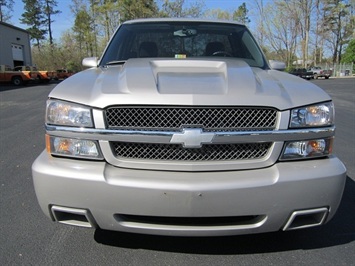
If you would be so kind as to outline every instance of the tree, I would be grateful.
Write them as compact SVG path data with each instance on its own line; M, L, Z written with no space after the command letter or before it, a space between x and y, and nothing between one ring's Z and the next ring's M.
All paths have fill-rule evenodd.
M83 68L82 64L81 64L83 57L82 51L78 50L77 42L73 32L70 30L68 30L62 34L60 41L60 45L56 49L58 61L54 63L58 64L57 65L56 68L63 68L71 70L77 72L82 70Z
M313 59L314 65L319 65L317 64L322 63L324 50L325 33L324 28L322 21L322 17L324 17L323 12L322 1L320 0L315 0L315 20L316 22L314 26L313 32L315 37L314 38L314 42Z
M303 66L307 68L309 62L308 58L309 42L310 37L311 21L311 16L312 10L314 5L313 0L296 0L295 4L296 10L298 10L300 20L298 25L299 25L301 37L301 44L302 58Z
M257 14L256 15L257 19L256 24L256 31L254 35L260 44L266 49L264 52L268 49L264 46L264 44L265 26L264 24L266 20L267 16L267 14L265 14L265 8L264 1L262 0L254 0L252 9L256 10Z
M162 9L160 12L160 16L163 17L201 17L203 13L204 9L204 2L200 1L196 1L192 3L191 3L189 7L185 7L185 0L177 0L173 1L165 0L164 1L162 5Z
M234 10L233 16L233 20L237 21L243 24L247 24L251 21L250 20L248 16L248 10L244 1L242 4L242 6L241 4L235 12Z
M291 1L286 2L281 0L277 0L264 6L261 1L259 10L263 12L263 20L259 22L263 24L259 28L262 32L263 41L262 45L266 45L272 48L269 54L273 56L269 59L278 59L285 62L288 67L292 66L296 52L298 36L299 36L299 15L294 5Z
M44 14L42 10L44 10L43 2L38 0L23 0L24 4L24 8L25 12L22 14L22 18L19 20L23 23L32 27L27 28L27 30L30 34L31 38L31 40L35 40L37 46L39 50L40 48L40 41L44 40L45 39L45 35L47 31L45 27L47 23Z
M0 21L3 22L9 22L10 18L11 20L11 16L10 14L13 10L13 8L14 0L0 0Z
M325 29L330 32L330 37L328 41L333 52L333 63L339 63L341 60L341 58L343 47L349 41L353 34L354 30L352 26L355 20L354 15L350 13L350 8L351 6L348 1L340 0L324 0L324 18L323 18Z
M121 20L121 16L120 14L121 10L121 6L119 1L117 0L101 0L99 1L99 5L97 8L98 15L98 19L97 20L99 25L102 29L104 36L104 42L108 42L111 36L115 30L119 25Z
M343 54L341 62L343 63L347 63L349 64L353 63L354 64L353 66L355 67L355 39L352 39L349 43L346 49L344 54Z
M73 30L75 34L75 38L77 42L79 50L82 52L85 52L85 54L90 56L94 56L94 49L93 45L94 43L94 39L96 38L92 24L92 19L87 10L83 8L83 9L78 12L75 19Z
M55 0L44 0L45 2L45 12L46 20L48 28L49 39L50 45L53 45L52 28L51 26L54 21L53 19L52 21L52 15L55 15L60 13L62 12L58 10L54 10L57 5L57 1Z
M243 2L238 8L238 9L233 12L231 12L226 10L222 10L219 8L205 11L204 17L207 17L213 19L229 20L233 20L243 24L247 24L251 21L250 20L247 15L248 13L248 9L246 8L246 4Z
M121 10L120 15L121 13L121 20L122 22L127 20L141 18L147 18L157 16L158 12L158 8L155 2L156 1L150 0L145 1L141 0L120 0Z
M215 9L208 10L205 12L204 17L212 19L230 20L232 20L232 16L231 13L225 10L222 10L219 8Z

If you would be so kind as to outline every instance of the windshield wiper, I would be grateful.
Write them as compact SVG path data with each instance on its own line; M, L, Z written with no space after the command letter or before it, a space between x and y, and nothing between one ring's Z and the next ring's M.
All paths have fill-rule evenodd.
M106 65L122 65L126 63L126 60L116 60L114 61L110 61L105 64Z

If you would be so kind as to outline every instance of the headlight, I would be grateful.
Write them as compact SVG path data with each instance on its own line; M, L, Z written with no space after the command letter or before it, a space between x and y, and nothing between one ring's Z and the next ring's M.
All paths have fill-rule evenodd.
M316 127L321 126L328 126L334 124L334 107L332 102L323 103L304 107L302 107L291 110L290 128Z
M280 159L283 160L307 159L313 158L324 157L330 155L332 151L333 138L328 138L326 139L320 139L303 141L299 141L287 142L283 151L282 155Z
M55 155L70 157L82 158L93 159L97 159L99 160L103 158L98 147L97 141L77 139L58 137L54 136L46 135L46 145L48 153Z
M69 126L82 127L93 127L91 112L89 108L79 105L71 103L55 100L47 100L46 117L46 123L49 124Z

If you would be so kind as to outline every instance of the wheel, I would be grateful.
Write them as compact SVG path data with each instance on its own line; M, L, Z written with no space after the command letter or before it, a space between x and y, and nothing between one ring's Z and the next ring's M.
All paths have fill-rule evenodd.
M318 75L316 74L314 74L314 79L318 79Z
M221 56L221 55L225 57L232 57L232 54L229 53L225 51L217 51L213 53L212 56Z
M12 78L12 82L15 86L19 86L19 85L23 84L23 81L21 77L17 76L16 76Z
M329 76L325 76L325 79L329 79Z

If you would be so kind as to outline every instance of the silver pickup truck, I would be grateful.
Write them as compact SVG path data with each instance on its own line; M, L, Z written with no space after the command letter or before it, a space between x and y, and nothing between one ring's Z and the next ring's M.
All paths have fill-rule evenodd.
M92 67L61 82L49 95L46 107L46 150L41 153L32 166L34 185L39 203L44 213L52 220L65 224L137 233L184 236L204 236L233 235L305 228L324 224L334 216L342 197L346 176L346 169L339 159L331 154L335 130L333 101L325 92L313 84L279 70L285 67L283 63L272 61L268 62L246 26L230 22L178 19L148 19L124 22L117 30L100 59L88 58L83 60L83 64Z
M324 70L320 67L315 66L310 68L307 71L313 72L314 78L317 79L321 77L323 77L328 80L331 75L331 71L327 70Z

